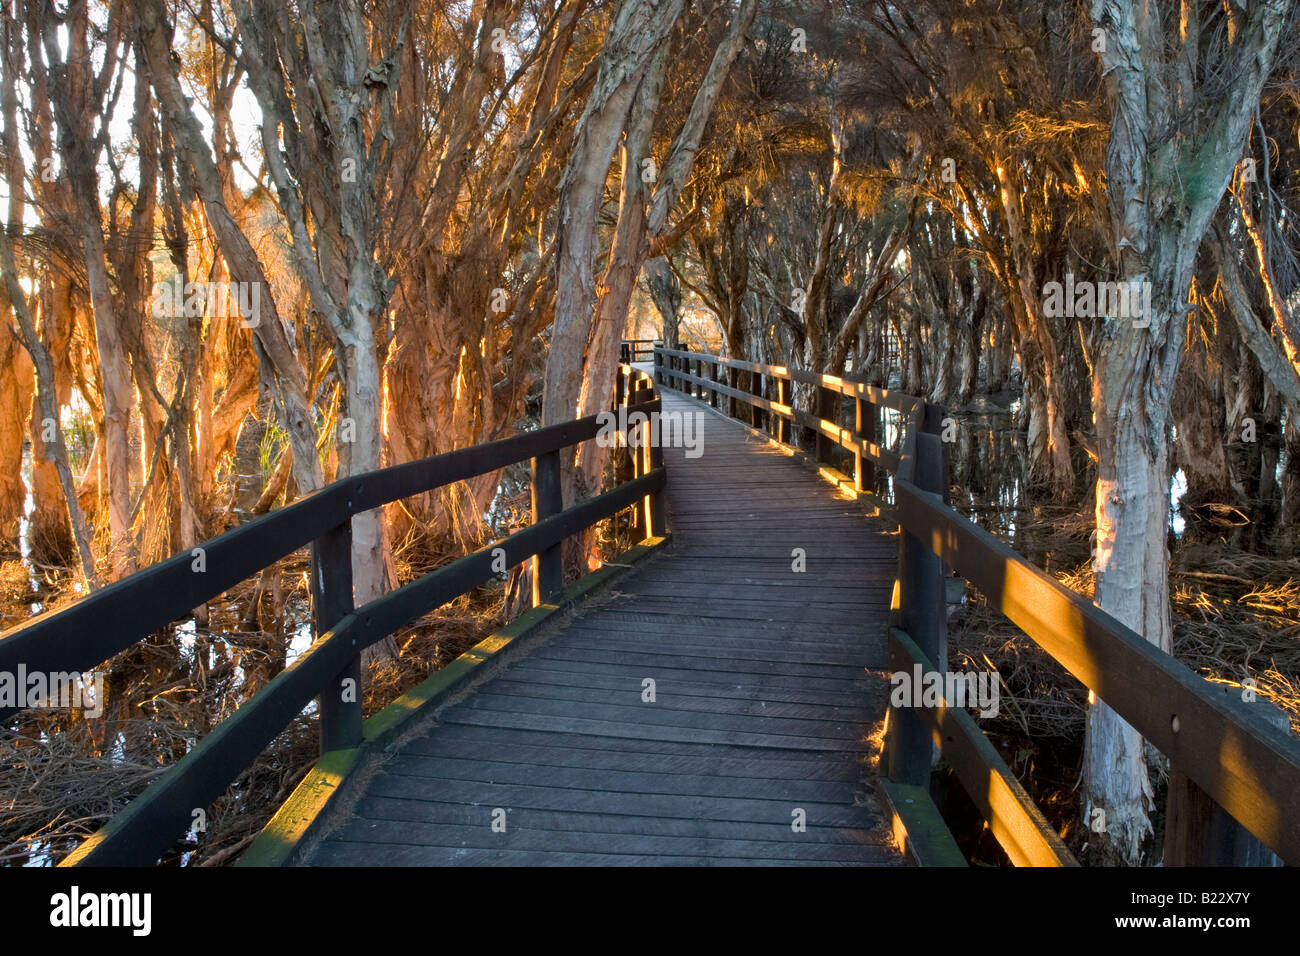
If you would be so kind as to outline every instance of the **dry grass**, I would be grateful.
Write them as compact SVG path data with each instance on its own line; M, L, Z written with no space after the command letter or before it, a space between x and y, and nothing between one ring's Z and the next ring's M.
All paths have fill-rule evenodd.
M1290 720L1293 734L1300 734L1300 561L1268 558L1245 552L1224 552L1200 562L1197 568L1175 568L1171 575L1172 602L1178 617L1175 629L1175 655L1209 680L1240 686L1248 679L1253 679L1257 696L1283 710Z
M1300 559L1257 554L1217 545L1195 544L1177 549L1170 577L1175 656L1208 680L1240 686L1248 677L1255 681L1257 697L1271 702L1289 715L1294 733L1300 734ZM1044 651L989 606L978 593L968 587L969 604L950 626L950 653L959 666L996 669L1002 674L1004 715L1027 738L1074 740L1082 738L1087 691ZM1019 532L1034 542L1035 550L1049 554L1056 578L1073 591L1090 598L1094 592L1094 576L1086 558L1088 537L1093 527L1091 515L1036 508L1034 520L1020 522Z

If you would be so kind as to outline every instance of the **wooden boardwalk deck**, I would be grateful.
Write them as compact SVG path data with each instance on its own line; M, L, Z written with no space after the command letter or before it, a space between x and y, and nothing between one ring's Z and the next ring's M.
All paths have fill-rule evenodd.
M669 552L618 580L616 595L582 610L564 628L432 720L395 750L346 808L326 820L304 859L308 865L783 865L902 864L868 765L886 708L885 623L897 559L896 540L879 520L791 459L693 400L665 391L663 411L700 415L703 455L689 459L681 448L667 448ZM792 571L794 548L805 549L806 572ZM646 679L655 681L655 702L642 700ZM804 832L792 826L801 811L807 818Z

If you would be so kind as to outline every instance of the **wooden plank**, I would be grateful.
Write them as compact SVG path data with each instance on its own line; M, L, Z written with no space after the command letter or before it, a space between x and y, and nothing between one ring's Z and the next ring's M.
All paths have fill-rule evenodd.
M850 800L834 803L774 798L754 798L652 793L617 793L517 784L497 784L455 781L433 781L423 778L381 773L375 777L369 790L372 795L420 800L425 798L476 805L483 823L489 823L493 807L520 807L586 813L611 813L642 817L723 820L758 823L778 823L790 828L796 808L805 810L808 828L815 826L868 829L883 822L883 818L865 807L854 806Z
M719 839L751 839L778 842L796 838L802 842L847 845L890 851L894 840L884 825L872 828L835 826L810 824L803 833L793 833L790 821L762 822L643 816L622 814L546 810L515 805L507 809L518 824L559 831L565 830L601 834L640 834ZM483 808L460 803L381 797L366 797L357 803L356 816L366 819L416 822L456 826L482 826ZM896 850L891 855L898 860Z
M566 630L580 640L596 640L607 643L628 644L642 649L659 651L680 650L688 656L706 656L719 652L740 652L747 656L773 654L782 656L767 659L785 660L787 651L794 654L793 660L801 660L800 655L817 655L801 662L838 663L869 667L871 654L862 635L847 632L832 636L817 632L810 633L793 626L783 632L761 632L747 633L741 628L713 633L707 630L660 628L645 624L628 628L595 616L570 625Z
M740 715L777 719L785 718L839 722L873 723L861 706L830 705L818 703L773 701L754 697L723 697L679 694L671 682L656 687L656 700L652 703L643 703L642 681L632 678L618 691L602 688L587 688L500 679L493 682L490 689L493 693L505 697L633 707L686 713Z
M573 733L642 740L676 740L797 750L804 749L812 744L819 749L830 749L860 753L864 748L863 741L853 738L819 737L813 742L806 737L722 730L622 722L563 715L514 713L485 709L462 710L446 717L446 722L498 727Z
M296 847L324 812L346 777L355 767L362 750L358 748L326 752L276 812L250 847L241 855L235 865L241 867L271 867L287 865Z
M446 740L480 748L476 751L481 757L485 749L498 743L525 748L536 747L544 751L557 748L567 751L594 752L598 759L621 755L654 759L662 757L691 757L703 759L734 759L746 761L752 766L767 760L804 764L810 767L824 762L835 766L858 765L868 757L865 753L818 749L812 741L807 748L774 750L756 746L728 745L698 741L672 741L660 739L620 739L567 732L548 732L515 728L504 733L500 728L462 724L444 724L424 736L407 741L403 746L403 752L409 748L414 752L418 741L420 747L441 748Z
M366 844L331 842L322 846L319 864L329 866L417 866L422 867L484 865L490 864L518 867L561 866L613 866L642 867L651 865L666 866L733 866L735 862L724 858L622 854L580 853L547 853L542 851L474 850L451 848L395 846L383 844ZM784 866L825 866L820 861L750 860L747 865Z
M666 681L682 680L766 688L814 688L825 693L864 694L869 692L873 682L864 671L856 675L834 677L818 676L811 681L807 676L789 673L787 668L772 666L749 669L743 672L700 666L670 666L662 661L651 665L657 680ZM587 673L618 676L632 675L639 679L644 676L645 662L630 663L621 655L594 655L579 653L556 653L551 645L535 650L528 660L528 666L568 672L580 669ZM602 656L604 660L591 660Z
M859 864L882 858L879 848L867 845L738 839L719 839L631 834L586 833L578 831L536 829L514 823L507 812L504 832L494 832L490 825L460 827L363 819L351 821L339 830L332 841L372 844L376 842L400 846L427 846L484 850L538 850L552 853L637 854L655 857L702 856L741 863L753 859Z
M710 603L707 615L698 615L702 619L712 619L736 621L777 622L801 625L809 629L825 627L861 627L864 621L879 621L888 609L888 602L883 599L873 603L828 605L821 608L800 607L790 602L768 602L758 605L752 603L715 601ZM637 606L646 610L670 610L681 605L668 596L647 595L637 598Z
M647 635L624 632L604 632L579 628L568 628L562 644L568 647L626 648L644 652L671 653L675 656L702 658L716 662L753 660L848 666L863 668L872 666L870 655L841 644L826 643L818 650L801 649L772 642L759 643L741 638L711 640L702 634L696 642L687 642L677 638L666 646L645 640Z
M445 782L481 783L496 786L524 785L549 787L566 790L620 794L649 794L730 798L780 799L800 803L852 804L854 787L852 782L789 777L781 779L744 777L729 775L674 773L567 767L563 766L514 764L482 759L453 759L405 753L385 766L385 774Z
M842 647L866 647L871 651L883 646L883 630L847 625L838 627L822 626L809 630L796 621L732 621L663 613L659 614L632 610L621 614L610 611L581 618L583 628L641 636L655 649L664 650L664 641L675 636L704 636L716 634L719 639L737 640L752 635L755 639L789 643L794 646L804 643L814 646L829 644Z
M743 715L732 712L715 712L675 709L657 704L626 705L575 701L556 698L519 698L495 692L495 687L484 687L456 709L473 712L491 711L532 716L578 717L612 723L638 723L648 728L663 729L676 728L723 732L747 732L766 735L779 735L818 740L860 740L868 731L869 722L849 719L828 720L811 717L776 717Z
M876 692L869 684L849 690L827 690L819 684L796 684L792 686L776 687L763 680L739 682L729 675L719 674L716 680L699 679L710 675L692 671L692 680L676 678L659 680L659 687L666 688L675 696L701 696L723 699L760 700L856 707L864 707L877 696L884 696L886 685L884 675L879 678L880 689ZM550 685L596 689L603 688L624 688L632 682L640 683L635 674L626 671L617 675L595 674L589 671L552 669L517 665L508 675L536 686Z
M856 785L868 769L861 759L840 753L804 752L785 758L772 757L744 748L709 747L709 753L701 755L632 752L625 750L605 750L556 745L512 743L513 735L495 734L490 738L493 764L515 764L530 768L544 766L651 772L660 775L700 775L712 773L720 777L751 777L757 769L769 780L829 780ZM484 754L482 743L451 732L457 728L446 728L447 732L416 738L402 748L402 754L480 761ZM571 742L569 735L554 739Z
M860 584L843 587L829 587L810 581L800 586L792 581L789 591L776 591L773 584L747 584L735 581L725 583L728 602L742 602L761 608L769 605L784 606L795 600L802 604L815 603L820 607L826 608L882 606L889 598L883 597L886 580L882 574L875 588L870 590ZM679 602L703 599L718 595L717 582L693 583L639 579L630 586L636 589L626 592L629 596L663 597L676 598ZM892 587L892 578L887 582Z
M622 650L605 651L567 648L557 644L539 650L538 656L543 659L561 661L586 661L618 664L625 668L654 668L658 672L671 671L676 672L696 670L714 672L723 671L718 665L696 658L688 658L666 654L638 653ZM811 680L846 681L861 673L862 669L850 666L803 664L789 664L761 661L729 662L725 672L743 674L778 674L806 681Z

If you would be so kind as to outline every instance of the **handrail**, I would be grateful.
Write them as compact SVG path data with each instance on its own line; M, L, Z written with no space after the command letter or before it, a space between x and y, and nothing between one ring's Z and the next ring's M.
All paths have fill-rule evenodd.
M282 558L307 545L354 516L380 506L551 452L595 436L599 429L598 416L594 415L519 435L338 480L285 507L240 526L95 591L70 606L35 617L0 635L0 670L13 671L19 661L31 671L85 670L97 665ZM0 720L21 708L0 706Z
M360 739L360 653L398 628L495 577L501 552L508 566L534 559L534 605L555 598L562 585L559 545L569 536L636 504L641 535L663 535L662 491L667 479L660 454L646 442L634 453L635 477L594 498L562 509L559 498L560 450L597 436L605 416L593 415L497 441L340 480L295 503L203 543L194 550L148 567L63 609L42 615L0 636L0 670L65 671L96 666L192 608L313 541L313 609L318 635L311 647L153 782L144 792L64 860L62 865L148 864L154 862L192 820L192 810L208 806L314 697L321 696L322 751L355 745ZM533 461L534 523L355 609L351 608L350 546L350 519L357 514L398 499L526 460ZM643 371L622 367L617 401L629 410L617 422L632 421L632 412L655 413L662 407L651 380ZM330 685L351 675L356 678L350 707L328 701ZM202 554L204 570L197 570L195 552ZM0 715L9 716L22 708L8 707Z
M1082 596L1070 590L946 504L947 470L939 429L944 409L919 399L868 386L847 377L826 376L677 350L655 349L655 380L664 387L701 386L717 406L719 394L815 428L820 435L846 436L838 445L859 452L858 492L864 492L860 463L864 457L893 469L894 513L900 525L900 562L890 634L891 662L946 668L946 621L943 590L944 565L951 567L983 593L994 606L1170 759L1170 763L1255 837L1290 864L1300 863L1300 743L1154 645ZM1006 783L1009 772L974 724L943 708L896 708L889 729L890 776L910 783L929 782L932 745L945 754L961 751L952 766L1014 862L1074 862L1028 798ZM700 375L703 366L749 371L777 383L800 381L859 399L857 422L851 431L830 420L761 397L770 381L754 386L751 394ZM903 412L901 452L896 458L870 453L862 422L874 423L875 409L862 410L862 401ZM773 441L790 444L780 431Z

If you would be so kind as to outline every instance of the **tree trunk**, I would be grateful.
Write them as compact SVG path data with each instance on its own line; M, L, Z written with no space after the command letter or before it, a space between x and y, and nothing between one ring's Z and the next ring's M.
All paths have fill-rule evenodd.
M543 425L552 425L579 417L586 368L607 365L604 377L612 380L613 361L606 353L589 354L592 331L599 314L600 297L596 285L594 268L601 252L597 226L609 166L636 99L644 75L682 10L684 0L670 0L657 6L646 0L625 0L617 8L602 51L598 77L581 119L559 197L556 267L557 283L556 309L543 386ZM594 470L589 457L582 471L576 458L565 470L563 483L565 507L594 493ZM586 388L587 400L608 401L608 392L597 397L595 386ZM635 156L633 170L641 167Z
M1093 408L1098 431L1097 536L1097 604L1163 650L1171 647L1166 532L1168 505L1167 432L1170 401L1183 351L1188 298L1199 244L1232 177L1292 3L1282 0L1246 4L1219 62L1202 65L1205 74L1227 77L1231 88L1209 98L1197 97L1194 71L1185 68L1199 56L1199 9L1185 4L1178 37L1173 36L1145 0L1091 0L1091 15L1104 37L1099 61L1112 117L1106 160L1111 250L1121 282L1152 285L1150 314L1140 319L1106 316L1095 369ZM1110 851L1127 863L1139 862L1143 841L1151 831L1144 796L1150 787L1139 737L1099 701L1090 709L1085 744L1083 802L1085 822L1097 807L1104 811Z

